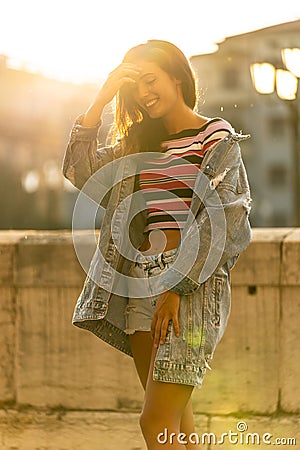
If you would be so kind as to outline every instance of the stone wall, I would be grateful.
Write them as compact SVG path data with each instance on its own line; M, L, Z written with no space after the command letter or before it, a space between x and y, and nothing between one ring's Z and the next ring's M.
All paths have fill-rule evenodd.
M84 279L85 274L76 257L70 231L0 231L0 296L1 300L0 321L1 326L0 343L0 450L135 450L145 449L137 421L144 397L131 359L105 344L89 332L78 329L71 324L73 309ZM292 228L253 229L253 238L249 247L240 257L232 273L232 312L227 330L215 353L211 371L207 372L202 388L195 391L193 396L197 431L200 437L205 432L215 433L218 438L224 433L237 432L231 439L239 439L240 444L220 443L203 444L202 449L258 449L267 448L268 443L263 443L263 433L271 433L270 443L275 445L275 438L296 438L298 443L280 441L285 447L300 448L300 360L299 356L300 328L299 323L300 301L300 229ZM241 442L247 433L257 433L255 444L249 445ZM77 232L84 241L86 232ZM248 431L242 431L246 424Z

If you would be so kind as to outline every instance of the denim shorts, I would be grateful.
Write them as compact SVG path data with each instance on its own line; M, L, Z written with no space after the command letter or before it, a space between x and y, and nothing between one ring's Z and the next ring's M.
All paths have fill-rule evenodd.
M177 248L154 255L144 255L139 252L135 257L128 275L133 278L128 283L128 302L125 314L126 323L125 334L132 334L136 331L150 331L154 311L157 300L163 291L159 286L159 275L171 265L175 261Z

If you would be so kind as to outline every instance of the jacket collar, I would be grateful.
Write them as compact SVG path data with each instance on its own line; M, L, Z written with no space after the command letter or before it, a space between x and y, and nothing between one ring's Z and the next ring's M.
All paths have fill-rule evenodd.
M251 138L250 134L244 134L232 132L227 135L227 136L210 147L205 154L201 166L201 170L208 175L214 176L220 171L222 167L222 163L234 145L239 142ZM231 162L234 163L234 155ZM238 151L236 156L240 156Z

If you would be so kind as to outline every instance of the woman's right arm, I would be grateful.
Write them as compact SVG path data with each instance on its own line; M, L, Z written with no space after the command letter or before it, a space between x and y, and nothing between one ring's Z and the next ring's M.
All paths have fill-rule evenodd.
M98 148L98 132L101 122L95 126L89 127L82 125L84 115L81 115L76 119L71 131L69 140L63 160L63 174L76 188L81 189L92 174L109 162L121 156L121 147L120 143L113 146Z
M135 83L140 71L136 65L122 63L111 73L98 93L94 101L85 114L79 116L76 120L71 131L69 140L63 161L63 174L76 188L81 189L92 174L109 162L122 156L122 149L120 143L113 146L98 148L98 132L101 125L101 118L104 106L110 102L123 84L128 82Z

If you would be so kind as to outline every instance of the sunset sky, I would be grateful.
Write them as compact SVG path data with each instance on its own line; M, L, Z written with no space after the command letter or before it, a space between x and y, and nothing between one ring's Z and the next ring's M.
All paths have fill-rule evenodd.
M246 3L239 0L215 0L210 2L199 0L153 0L149 1L137 0L106 0L10 0L0 5L0 53L9 56L11 65L15 67L25 67L29 70L42 72L53 77L77 82L86 81L95 81L104 77L119 63L127 49L134 45L152 38L169 40L177 45L189 56L214 51L216 43L220 42L227 37L284 22L300 19L300 0L286 0L282 3L268 0L252 0Z

